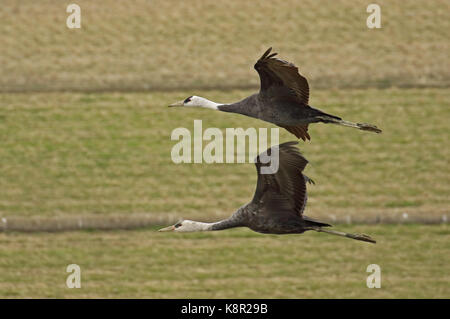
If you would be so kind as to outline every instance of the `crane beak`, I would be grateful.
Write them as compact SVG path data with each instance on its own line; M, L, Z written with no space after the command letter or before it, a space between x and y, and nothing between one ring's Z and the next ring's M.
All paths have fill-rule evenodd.
M171 226L169 226L158 230L158 232L166 232L173 231L175 230L175 226L173 225Z
M169 105L169 107L176 107L183 106L184 104L184 100L182 101L180 101Z

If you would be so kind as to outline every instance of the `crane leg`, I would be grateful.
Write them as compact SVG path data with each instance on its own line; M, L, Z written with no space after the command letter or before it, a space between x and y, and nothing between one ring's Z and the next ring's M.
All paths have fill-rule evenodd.
M350 127L366 131L369 131L377 133L381 133L383 131L374 125L365 123L355 123L343 120L336 119L326 116L317 116L316 118L325 123L329 123L343 126Z
M330 234L349 238L353 239L372 243L377 243L374 239L367 235L363 234L354 234L328 229L327 229L320 227L312 227L311 229L316 231L319 232L324 232Z

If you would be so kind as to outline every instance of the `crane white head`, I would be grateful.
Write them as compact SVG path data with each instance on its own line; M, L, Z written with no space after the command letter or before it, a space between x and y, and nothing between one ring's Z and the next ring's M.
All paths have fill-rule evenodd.
M158 230L160 232L192 232L205 231L210 229L211 224L208 223L198 222L190 220L181 220L175 224Z
M181 106L188 107L198 107L212 109L217 110L219 105L223 105L222 104L216 103L209 100L205 98L197 96L191 96L183 100L169 105L169 107L183 107Z

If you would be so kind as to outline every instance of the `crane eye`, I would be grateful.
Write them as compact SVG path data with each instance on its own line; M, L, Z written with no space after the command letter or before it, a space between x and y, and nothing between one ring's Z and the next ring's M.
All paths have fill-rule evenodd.
M187 103L191 101L191 98L194 96L189 96L191 97L186 98L184 102L185 103Z
M180 222L176 224L175 223L174 227L177 228L181 226L183 224Z

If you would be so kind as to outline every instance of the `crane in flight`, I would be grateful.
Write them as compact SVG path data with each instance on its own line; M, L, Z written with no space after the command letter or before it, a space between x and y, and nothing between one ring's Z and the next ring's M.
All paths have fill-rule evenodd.
M277 53L269 54L273 48L269 48L261 57L254 66L260 77L260 91L236 103L226 104L217 103L198 96L191 96L182 101L168 105L172 107L197 107L241 114L268 122L284 128L298 138L311 140L308 131L308 125L312 123L329 123L377 133L383 132L374 125L363 123L355 123L344 120L337 116L326 113L309 105L309 87L307 79L300 74L297 67L292 63L276 58Z
M377 243L374 239L367 235L361 234L352 234L329 229L330 224L318 221L303 215L307 200L307 194L306 187L307 183L315 183L302 173L308 162L295 146L298 142L287 142L272 147L257 156L255 162L257 173L257 184L253 199L247 204L239 208L231 217L217 222L209 223L187 220L180 221L173 225L160 229L161 232L182 232L215 231L238 227L247 227L256 232L271 234L299 234L311 230L345 237L372 243ZM278 151L278 170L272 174L261 174L262 163L261 156L276 156Z

